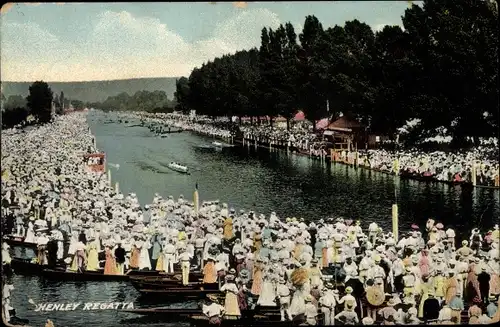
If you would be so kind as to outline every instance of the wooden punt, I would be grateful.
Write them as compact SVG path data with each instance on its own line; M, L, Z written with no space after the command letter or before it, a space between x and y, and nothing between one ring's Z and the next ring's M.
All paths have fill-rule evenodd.
M22 275L40 275L44 269L48 268L48 266L46 265L40 265L36 263L32 263L31 259L13 258L12 258L11 263L11 267L13 270L15 274Z
M181 281L183 276L179 273L171 273L167 274L163 273L155 276L153 275L132 275L128 274L131 281L139 281L153 283L160 283L163 281L169 282L170 281ZM198 282L203 280L203 274L199 272L189 273L189 282Z
M285 326L296 326L303 325L303 321L280 321L280 313L271 315L267 314L257 314L247 318L233 319L222 319L220 326ZM204 315L192 315L190 319L191 326L214 326L209 323L209 319Z
M11 237L6 237L2 240L5 242L10 246L13 247L23 247L32 249L36 251L38 249L38 245L36 243L24 242L24 239L20 237L15 237L9 236Z
M160 307L155 307L153 308L146 308L126 309L120 310L123 312L132 313L145 316L151 315L162 319L162 320L166 318L169 319L182 318L188 318L194 315L203 315L201 308L182 308ZM250 309L241 311L242 315L246 317L252 316L256 314L279 314L279 307L257 307L253 310Z
M176 288L169 287L171 288L159 289L142 289L138 290L142 296L153 296L160 301L160 298L176 298L180 300L189 298L190 299L198 299L205 298L209 294L215 294L222 293L217 289L203 289L199 288L195 289L188 289L181 287L174 287Z
M41 274L43 278L51 280L62 281L72 281L76 282L83 281L91 281L114 282L120 282L129 280L129 275L106 275L101 271L92 271L76 272L60 270L50 269L43 269Z
M167 289L172 288L195 289L218 289L218 283L210 284L206 284L199 282L190 283L187 285L183 285L181 281L175 280L164 280L160 282L157 282L131 281L132 285L138 290L145 289Z

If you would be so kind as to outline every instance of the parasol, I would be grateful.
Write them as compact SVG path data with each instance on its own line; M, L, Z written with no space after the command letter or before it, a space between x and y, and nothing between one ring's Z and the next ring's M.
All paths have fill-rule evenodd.
M382 305L385 300L385 294L380 287L371 287L366 290L366 297L369 304L376 307Z
M412 224L411 227L413 230L419 230L419 226L415 224Z

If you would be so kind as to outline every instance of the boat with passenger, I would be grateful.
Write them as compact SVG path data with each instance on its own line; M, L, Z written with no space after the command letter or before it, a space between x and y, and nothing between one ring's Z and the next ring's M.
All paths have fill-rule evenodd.
M188 174L189 172L189 171L188 167L181 165L175 162L171 162L168 164L168 168L170 168L170 169L181 173Z

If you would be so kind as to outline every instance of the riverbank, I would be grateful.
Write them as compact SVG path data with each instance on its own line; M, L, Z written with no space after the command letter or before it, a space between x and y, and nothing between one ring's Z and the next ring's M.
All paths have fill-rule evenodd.
M373 180L367 183L361 178L355 180L349 179L343 174L338 176L346 181L347 187L344 192L339 188L340 178L337 183L332 183L331 180L324 180L326 175L322 175L309 187L301 185L301 192L308 194L311 198L298 198L291 193L286 193L284 197L279 197L284 193L296 189L297 185L290 184L284 185L283 181L291 177L304 182L314 176L314 169L304 169L303 174L297 174L297 169L291 173L282 171L284 161L279 162L279 166L271 177L266 180L263 172L267 171L267 167L260 171L245 170L252 164L250 157L241 157L237 161L236 152L232 154L214 151L208 152L189 149L188 143L195 145L206 143L206 139L194 136L189 133L181 133L166 141L144 134L144 129L129 130L134 133L132 137L124 138L123 127L116 124L114 129L107 129L111 125L105 125L109 139L113 139L114 143L104 143L98 131L94 131L94 137L99 145L99 149L107 152L107 157L112 157L114 152L120 151L120 145L127 144L133 151L137 151L138 155L142 155L145 144L153 142L159 145L157 149L152 149L152 152L164 153L169 150L176 154L193 151L195 161L208 161L213 156L213 161L201 175L210 170L217 170L221 172L218 179L226 179L226 184L230 185L232 193L243 193L243 197L249 198L257 202L265 198L270 198L270 206L264 210L256 210L246 205L242 205L240 210L234 209L232 205L221 201L202 202L199 211L199 216L194 211L194 204L191 200L186 198L156 195L149 206L149 224L142 224L146 213L137 209L138 201L134 189L138 188L139 184L145 184L147 188L160 192L168 182L169 184L169 193L175 186L170 182L178 177L184 184L190 183L185 177L177 174L168 174L166 179L153 183L141 177L131 182L133 189L124 191L119 195L114 195L112 190L103 191L97 186L87 183L89 178L93 180L92 175L86 175L83 168L79 169L81 162L73 164L70 170L75 170L71 179L77 182L68 187L79 191L75 201L79 204L74 206L76 213L72 226L77 232L82 230L91 243L96 238L102 241L102 246L112 248L117 242L121 242L129 255L135 247L141 249L143 244L148 244L158 243L161 250L164 239L179 240L179 233L185 229L186 234L193 232L193 228L200 227L202 231L207 231L201 237L207 237L207 243L215 235L222 240L224 231L229 224L217 218L230 216L233 225L239 227L243 236L240 243L244 246L248 246L248 240L252 240L253 233L259 233L263 240L263 245L266 246L266 240L269 240L272 249L278 249L288 242L287 248L280 255L288 254L288 259L276 260L275 254L269 254L269 263L278 264L278 268L289 269L289 264L280 267L281 263L298 261L299 264L307 266L312 262L311 257L298 255L292 259L289 254L296 248L301 248L307 246L314 247L314 258L323 264L325 257L327 265L331 262L337 263L340 257L336 255L332 256L335 239L339 237L346 240L342 235L346 236L349 229L359 233L360 249L367 249L369 244L374 244L372 250L366 253L362 250L356 255L346 255L355 249L348 241L341 246L347 257L356 257L356 264L362 265L358 260L365 257L372 257L375 261L384 254L393 253L386 248L399 244L395 254L405 243L407 247L415 246L412 234L417 236L419 244L425 244L426 233L423 228L425 221L414 222L422 227L422 234L418 234L413 227L408 225L402 226L399 221L399 228L391 229L390 215L385 211L387 207L385 199L381 198L385 193L391 193L392 182L388 182L379 188L370 190L366 189L359 193L354 193L365 186L375 184ZM76 153L66 153L73 148L70 144L84 138L92 142L91 138L85 136L86 132L84 128L79 128L75 125L86 125L82 119L81 121L74 121L74 125L61 130L60 125L53 126L53 133L59 136L50 141L51 137L40 133L46 130L32 132L28 136L17 135L15 140L6 141L11 146L8 150L25 159L33 160L44 168L50 167L50 162L43 162L48 157L39 159L31 157L42 155L35 149L40 148L47 152L49 158L54 155L68 155L76 159L81 157ZM83 287L79 285L73 286L63 283L53 286L45 286L50 288L50 294L45 287L44 292L30 292L36 296L41 297L47 294L51 299L57 295L59 301L74 302L76 297L90 296L94 302L96 297L128 296L138 294L122 285L117 285L115 294L107 283L103 288L103 284ZM333 210L330 206L342 207L347 209L344 218L332 219L326 218L322 219L311 210L310 205L303 210L310 213L305 220L300 218L306 215L299 215L293 210L288 214L284 214L282 210L276 208L276 202L289 201L306 203L322 193L328 193L335 195L345 192L346 196L343 200L330 200L325 210L328 216L340 217L337 213L331 214ZM439 223L435 225L441 235L444 231L448 235L448 227L456 231L457 245L464 239L470 239L468 233L471 229L457 224L457 219L450 219L446 222L439 216ZM89 318L87 313L82 314L74 313L75 317L68 317L67 312L63 315L52 314L57 317L56 324L68 326L78 324L83 324L85 320ZM93 319L100 319L103 326L114 326L116 322L116 313L103 313ZM36 181L45 182L47 177L54 177L50 169L40 169L32 179ZM360 206L367 208L367 212L375 212L374 216L356 213L354 203L350 202L352 198L359 198ZM18 140L23 140L27 138L35 142L34 146L27 144L28 152L23 152L15 146ZM220 198L227 201L228 197L208 189L202 198ZM23 169L20 180L19 191L28 189L24 178L29 172ZM322 258L324 251L315 251L319 248L313 240L325 239L324 247L327 255ZM121 167L126 168L126 162L132 158L120 157L114 157L114 162L119 163ZM320 288L311 295L316 303L323 294L324 290ZM150 265L155 268L158 266L153 263L148 263L147 251L143 251L146 259L140 259L140 265ZM217 183L217 179L208 172L209 176L203 185L207 185ZM489 231L486 223L470 222L475 226L481 226L485 233ZM133 172L126 171L123 176L131 180L137 176ZM255 167L267 166L260 157L256 162ZM297 159L276 152L275 154L280 155L289 162ZM64 151L64 145L56 142L60 138L67 140L68 144ZM258 174L257 179L245 180L246 176L251 176L252 172ZM106 207L111 207L112 215L106 219ZM308 237L310 230L317 230L316 237ZM98 211L94 214L89 214L88 208L94 207ZM497 233L493 239L498 239L498 226L490 233ZM83 132L74 134L70 132L76 127ZM418 206L409 211L421 211L426 209ZM161 178L157 173L151 173L155 181ZM432 254L439 249L428 244ZM434 196L438 201L442 201L443 193ZM263 276L270 276L279 270L272 272L263 272ZM163 238L159 241L152 236L158 233ZM40 285L35 282L30 286L37 290ZM301 160L308 168L312 167L307 160ZM338 189L328 189L326 184L332 184ZM232 260L228 268L238 268ZM228 178L231 169L235 171L234 177ZM233 199L231 203L241 205L242 202ZM64 167L65 163L61 162L52 165ZM47 299L43 300L35 298L35 302L47 302ZM261 151L260 154L270 155L269 151ZM117 180L126 184L126 180L116 177ZM68 325L64 319L70 319L73 323ZM265 286L266 281L261 285L269 291L269 285ZM354 223L354 219L360 219L359 225ZM252 253L249 249L245 248L244 253ZM387 231L397 231L391 236ZM453 257L449 252L444 258ZM221 160L227 157L231 158L226 162ZM217 184L214 188L219 189L222 184ZM416 194L410 194L413 202ZM171 212L173 216L167 216L165 212ZM275 240L268 235L273 235L279 239ZM200 143L192 142L196 137ZM371 197L376 197L374 201L369 202ZM252 188L254 183L258 184L257 188ZM23 163L27 160L19 160L18 163ZM263 197L258 196L267 190ZM224 165L230 161L232 166ZM284 207L288 206L288 202L284 202ZM404 253L400 252L402 259L404 258ZM192 188L190 194L193 189L193 183L188 187ZM339 292L344 296L344 289ZM279 180L279 178L285 175L283 180ZM260 211L267 215L259 215ZM98 229L101 233L96 237ZM360 318L366 313L362 311ZM436 211L431 215L436 217ZM406 218L401 214L401 220ZM270 296L271 301L276 297ZM22 207L30 208L26 204ZM499 271L495 267L492 271ZM438 239L445 240L444 236ZM317 167L324 168L322 164ZM52 191L46 190L44 194ZM221 262L224 259L216 259ZM389 278L386 284L390 284ZM364 301L362 307L366 307ZM28 316L30 320L34 316ZM140 141L145 143L134 143ZM273 211L279 214L272 213L268 214ZM230 248L229 252L234 253ZM26 316L23 311L22 316ZM106 292L101 291L105 288ZM174 141L183 141L178 143Z
M199 118L180 115L172 115L164 114L153 117L140 113L130 115L144 119L150 119L200 134L220 139L226 142L240 145L284 150L294 154L333 163L345 164L353 167L376 171L406 179L411 179L426 183L433 182L465 187L472 187L500 189L500 168L498 162L491 161L491 150L485 148L482 152L472 151L455 154L436 151L429 154L412 150L391 152L384 150L352 151L328 149L321 141L305 135L305 130L298 129L289 135L285 131L277 132L273 130L265 131L259 134L255 134L248 130L237 136L226 128L213 126L221 122L213 122L206 118Z

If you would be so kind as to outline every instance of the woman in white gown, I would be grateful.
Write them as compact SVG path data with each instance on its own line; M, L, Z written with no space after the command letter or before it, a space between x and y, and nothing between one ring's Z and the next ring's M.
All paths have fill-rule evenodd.
M258 300L257 304L261 306L276 306L275 300L276 298L276 284L278 277L275 271L271 267L266 257L263 261L264 266L270 268L266 268L263 273L263 277L262 290Z
M69 247L68 252L68 256L72 256L71 257L76 253L76 247L78 243L78 231L74 230L73 230L71 234L70 244Z
M32 222L30 221L28 224L28 228L24 242L29 243L34 243L35 241L34 226Z
M151 244L150 244L149 240L146 239L142 244L141 249L140 247L139 267L140 270L145 269L151 270L152 269L151 262L148 249L151 248Z

